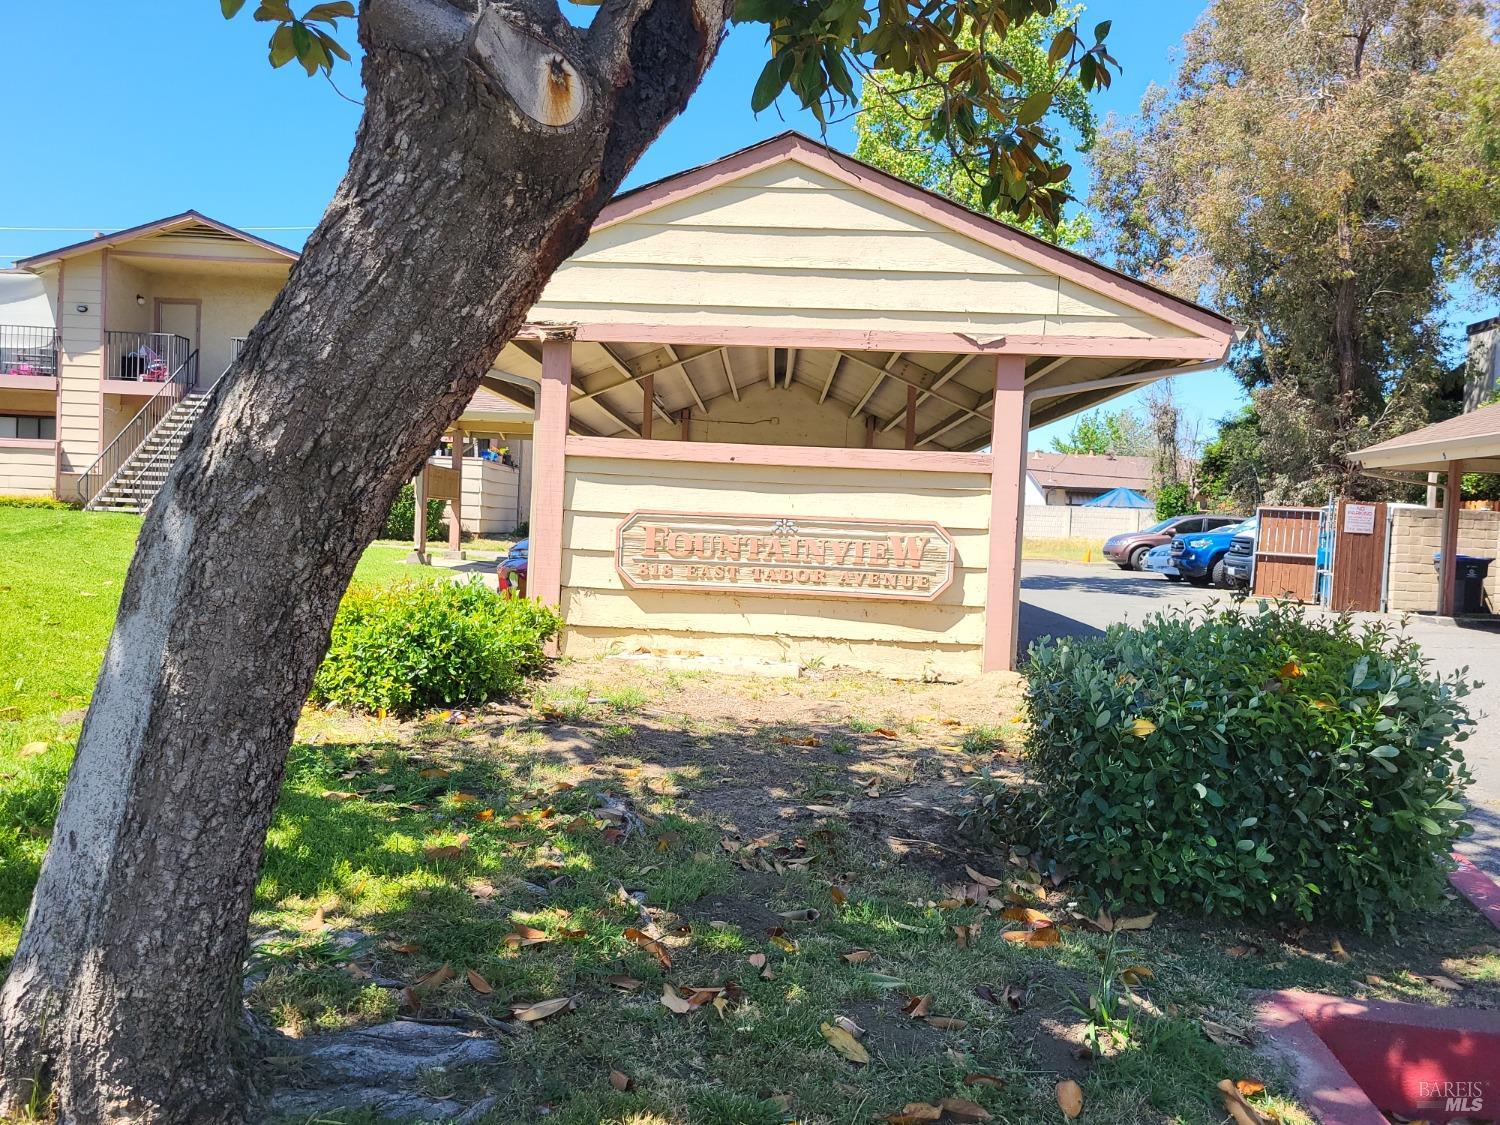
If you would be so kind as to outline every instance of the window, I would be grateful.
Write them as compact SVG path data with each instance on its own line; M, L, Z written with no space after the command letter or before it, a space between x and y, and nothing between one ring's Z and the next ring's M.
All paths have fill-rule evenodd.
M0 414L0 439L13 438L49 440L56 440L56 416L34 415Z

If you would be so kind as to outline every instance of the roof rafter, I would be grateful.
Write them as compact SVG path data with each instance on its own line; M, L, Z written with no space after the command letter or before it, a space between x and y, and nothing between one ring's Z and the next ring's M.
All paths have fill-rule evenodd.
M587 399L580 386L570 381L570 394L574 395L570 401L570 407L585 401L600 410L624 430L636 437L641 437L641 431L639 427L600 398ZM540 347L529 342L513 341L515 348L540 365L542 360Z
M869 387L850 413L851 419L861 412L880 386L889 371L901 357L902 353L898 351L892 353L883 366L878 368L854 356L848 356L852 361L874 368L876 375Z
M585 393L578 401L598 399L603 394L638 382L649 375L653 375L655 371L636 373L621 360L606 343L597 342L597 344L612 366L625 377L625 381ZM652 397L652 406L663 421L672 424L673 420Z
M837 351L834 355L829 372L819 396L818 400L821 405L828 397L837 372L845 357L842 351Z
M972 354L957 357L939 371L932 388L940 388L959 374L976 356ZM882 427L882 432L888 431L904 421L904 414L898 414ZM931 390L921 391L916 400L916 407L920 408L931 396Z
M740 391L736 381L729 349L725 348L720 350L720 355L731 394L737 403L740 399Z
M695 384L686 366L686 361L680 358L671 344L662 344L661 347L674 362L684 381L692 398L700 409L707 413L708 409ZM688 358L699 358L696 356Z

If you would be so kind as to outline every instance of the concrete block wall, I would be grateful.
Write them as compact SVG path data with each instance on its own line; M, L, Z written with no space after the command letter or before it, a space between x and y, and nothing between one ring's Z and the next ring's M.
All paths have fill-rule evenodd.
M1436 611L1438 592L1433 555L1441 549L1442 513L1437 509L1396 508L1392 522L1387 583L1387 605L1392 612L1410 611L1431 612ZM1458 553L1500 558L1500 513L1480 510L1460 511L1458 542ZM1500 563L1492 566L1485 587L1485 608L1493 612L1500 609Z
M1048 539L1079 538L1103 540L1115 535L1140 530L1157 522L1154 509L1120 509L1028 504L1024 510L1023 534L1025 539Z

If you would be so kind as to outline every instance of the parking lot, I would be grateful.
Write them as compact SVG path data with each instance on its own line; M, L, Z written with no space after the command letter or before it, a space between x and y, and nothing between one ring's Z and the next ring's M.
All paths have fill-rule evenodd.
M1095 635L1114 622L1137 622L1147 614L1169 607L1202 603L1227 597L1226 591L1198 588L1150 574L1122 571L1112 566L1029 560L1023 564L1021 630L1023 650L1031 641L1046 635ZM1480 722L1464 746L1475 781L1469 793L1476 833L1461 845L1462 850L1493 875L1500 878L1500 630L1462 627L1411 617L1407 628L1439 670L1449 673L1467 665L1471 675L1490 680L1469 697L1470 708Z

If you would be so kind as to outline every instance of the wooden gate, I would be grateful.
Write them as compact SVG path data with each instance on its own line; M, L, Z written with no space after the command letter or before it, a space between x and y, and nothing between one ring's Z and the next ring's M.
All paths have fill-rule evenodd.
M1308 507L1263 507L1258 510L1258 527L1254 571L1253 593L1257 596L1285 598L1305 602L1315 601L1317 590L1317 552L1323 509Z
M1387 509L1385 503L1360 503L1340 499L1337 510L1330 608L1336 611L1380 611L1386 555Z

